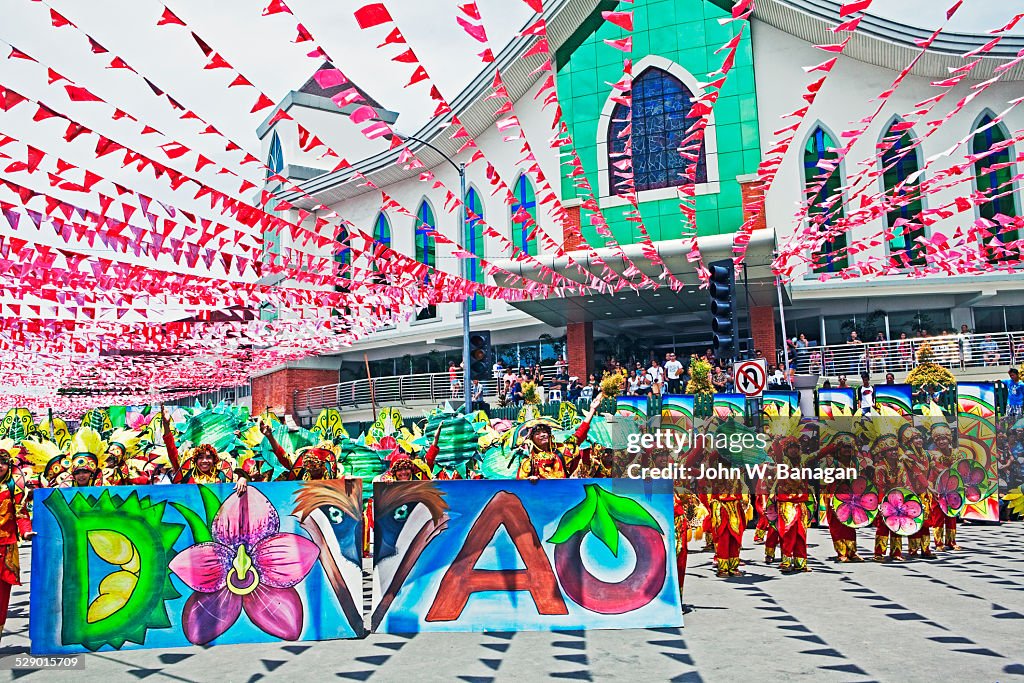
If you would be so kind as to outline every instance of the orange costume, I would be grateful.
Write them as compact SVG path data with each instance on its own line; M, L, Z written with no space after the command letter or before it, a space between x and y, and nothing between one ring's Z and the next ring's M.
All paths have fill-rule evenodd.
M20 584L20 568L19 541L27 537L32 531L29 516L24 503L25 492L24 479L19 471L14 468L12 452L13 442L0 445L0 460L6 467L6 474L0 481L0 545L2 560L0 567L0 633L6 623L12 586Z

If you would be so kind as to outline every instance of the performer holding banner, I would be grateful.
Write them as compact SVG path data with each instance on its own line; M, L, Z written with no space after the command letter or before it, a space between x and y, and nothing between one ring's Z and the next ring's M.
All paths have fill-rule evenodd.
M909 557L915 557L919 554L927 560L936 557L931 549L930 519L933 510L936 505L929 490L933 476L933 468L929 454L925 447L924 437L920 430L909 422L899 429L898 439L906 461L913 491L918 495L924 508L923 523L920 530L908 538Z
M588 413L573 435L560 444L556 444L553 437L553 427L561 426L552 420L545 418L539 418L526 422L521 428L527 436L520 447L520 462L517 474L518 479L558 479L571 477L580 465L589 466L589 457L585 463L579 447L585 441L590 428L591 421L602 402L603 398L599 397L594 400Z
M18 450L13 440L5 439L0 442L0 547L2 551L2 566L0 566L0 639L7 619L12 586L20 584L20 569L19 540L30 539L33 535L30 519L25 506L25 484L23 475L14 465L14 453Z
M953 431L945 421L932 425L930 435L934 450L930 451L936 478L944 472L953 471L960 460L970 457L968 453L959 447L954 447L954 438ZM948 514L942 510L939 505L934 505L930 519L934 537L936 550L949 550L958 551L962 548L956 543L957 521L957 516Z
M825 458L834 458L837 467L857 467L861 477L853 482L837 481L826 485L824 492L827 523L838 561L842 563L864 561L857 551L857 527L862 525L861 520L854 519L855 514L863 510L862 500L849 501L856 491L860 498L865 492L873 496L873 511L877 511L877 492L871 493L868 489L875 489L864 472L860 472L856 436L848 430L823 430L824 436L820 454ZM867 518L868 512L864 512L865 517L863 521L869 524L871 520ZM838 513L843 510L843 519ZM850 505L854 501L858 505Z

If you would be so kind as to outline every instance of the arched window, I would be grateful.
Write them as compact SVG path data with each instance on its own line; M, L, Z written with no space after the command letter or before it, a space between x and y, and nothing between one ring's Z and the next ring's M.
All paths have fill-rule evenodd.
M893 263L899 267L908 267L925 265L924 250L918 239L925 234L924 226L920 221L923 206L919 190L919 176L910 183L905 182L920 169L919 147L912 147L916 141L910 130L902 130L906 126L897 119L888 129L883 140L886 144L893 143L891 148L881 157L884 190L890 201L910 199L908 203L887 212L887 227L897 233L888 242L889 253ZM913 222L896 228L896 224L900 219Z
M337 235L334 247L333 256L333 260L337 264L334 275L351 279L352 275L347 266L351 263L351 257L350 236L347 228L341 226ZM336 284L335 290L339 292L348 292L348 288Z
M537 203L532 184L524 172L516 181L514 188L515 201L511 207L513 240L516 247L531 256L536 256L538 252L537 237L530 238L537 225Z
M415 227L415 257L417 261L432 268L436 267L436 253L434 239L429 233L437 229L433 212L428 202L424 199L421 203L417 212L417 219ZM431 304L417 314L417 320L431 319L436 317L436 305ZM431 275L427 274L424 278L424 283L429 284Z
M284 160L282 147L278 133L273 131L267 161L266 179L282 172L284 168ZM264 231L263 262L268 263L281 254L281 234L279 230ZM268 191L275 191L280 185L276 184ZM271 211L274 216L279 213Z
M466 209L466 215L465 232L463 244L464 249L478 257L473 259L465 259L467 279L474 282L484 283L484 272L479 259L484 256L484 239L481 221L484 217L482 204L476 189L470 188L467 193L465 201ZM484 310L486 304L483 296L478 294L474 296L470 303L470 311Z
M842 204L837 202L829 208L827 204L828 198L837 194L842 183L840 167L835 169L815 196L811 196L812 187L820 183L821 177L836 163L838 156L834 149L834 141L819 125L814 130L806 143L804 155L804 170L805 194L810 202L808 217L815 222L821 221L821 231L825 231L844 215ZM845 234L841 234L822 244L819 251L813 255L812 267L815 274L837 272L848 266L848 258L845 249L847 245L847 238ZM826 214L826 208L829 213L822 219L817 217Z
M275 174L279 174L283 171L285 166L282 146L278 135L275 130L272 135L267 163L268 170L266 176L268 178Z
M678 78L657 67L649 67L634 79L632 87L632 170L636 192L646 190L707 182L706 152L703 143L700 149L695 178L685 177L692 161L680 156L679 149L689 127L699 120L699 116L689 116L694 100L693 94ZM630 122L630 107L618 103L612 111L607 140L609 185L610 194L616 194L622 180L614 163L622 161L626 146L626 137L623 133Z
M1017 217L1016 193L1011 180L1014 174L1014 168L1011 164L1011 153L1006 129L1001 123L992 124L994 117L987 113L977 123L978 132L972 137L971 150L973 155L984 155L994 148L997 150L976 161L974 165L974 172L978 193L992 200L979 206L979 216L994 221L996 216L1000 214L1009 217ZM998 236L998 241L1003 244L1018 239L1018 231L1008 230L985 240L988 245ZM989 260L998 260L1007 257L994 252L989 255ZM991 231L996 232L998 226Z
M385 213L381 211L378 215L374 224L373 233L373 239L375 243L379 243L385 247L390 248L391 244L391 225ZM376 272L379 266L375 259L371 265L371 270Z

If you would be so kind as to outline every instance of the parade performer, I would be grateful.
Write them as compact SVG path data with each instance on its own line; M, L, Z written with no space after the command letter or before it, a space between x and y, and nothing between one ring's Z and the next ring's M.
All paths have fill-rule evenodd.
M738 478L725 478L712 484L712 525L715 543L715 557L718 577L740 576L744 573L739 570L743 531L746 525L746 516L743 507L743 501L746 494L745 484Z
M236 490L240 493L246 489L249 477L244 471L235 468L227 456L218 452L215 446L205 443L188 449L185 454L186 458L182 461L172 432L165 413L161 410L161 417L163 424L163 439L172 468L172 482L177 483L199 484L236 483Z
M261 420L259 424L260 431L268 442L278 460L286 471L277 479L292 481L302 481L332 479L338 478L338 467L336 446L328 441L322 441L315 446L306 446L297 450L294 459L290 457L274 436L272 425Z
M931 425L930 436L934 450L929 451L935 475L931 481L934 485L940 473L956 467L957 462L970 456L968 452L958 447L954 447L954 434L949 425L944 421ZM938 504L934 504L931 511L930 524L933 531L936 550L950 550L957 551L963 549L956 543L957 523L957 517L945 514Z
M149 461L140 457L140 447L141 435L137 432L125 429L116 429L111 434L107 441L105 460L102 470L103 479L107 485L144 485L149 483L151 478L150 474L151 470Z
M0 544L3 559L0 568L0 638L7 620L12 587L20 584L20 567L19 540L29 540L34 534L25 504L25 481L21 473L15 466L15 457L17 449L12 439L4 439L0 444Z
M590 462L584 462L578 446L586 439L592 419L602 402L602 398L597 398L592 403L590 410L573 435L561 444L556 444L553 437L553 428L561 426L547 418L538 418L524 423L520 428L525 435L525 439L518 449L521 458L517 475L517 479L558 479L570 477L581 464L588 467Z
M916 557L919 553L923 558L930 559L936 557L931 550L931 530L930 521L933 507L937 507L929 490L933 476L931 459L925 447L924 437L920 430L912 424L908 423L899 428L898 439L907 464L913 491L920 497L924 510L924 522L921 529L908 538L909 557Z
M388 458L390 465L387 471L375 478L374 481L386 482L428 480L433 479L432 471L438 454L440 450L438 444L442 430L440 425L435 433L433 441L422 459L405 450L399 442Z
M807 505L811 498L811 493L806 482L798 478L776 479L771 487L771 497L777 511L776 525L782 552L782 560L779 567L783 573L812 571L807 564L807 526L810 520ZM805 465L799 437L801 426L799 420L780 418L770 423L769 430L774 436L772 443L772 459L777 463L782 463L798 468ZM769 550L766 543L766 557Z
M864 561L857 551L857 529L841 522L832 505L832 499L836 494L848 491L851 483L844 481L837 481L826 485L823 494L823 503L826 509L826 520L838 561L842 563ZM825 435L822 447L819 453L823 458L833 458L836 467L857 467L860 472L860 466L856 436L842 427L852 428L852 423L836 429L822 428ZM828 424L837 422L831 419ZM860 476L866 476L866 471Z
M23 446L34 471L39 473L38 486L59 488L72 487L101 486L106 483L101 473L100 460L106 452L107 447L99 433L88 427L82 427L72 436L67 453L60 453L53 442L26 440Z
M898 439L894 433L880 433L879 419L867 419L858 424L865 426L865 433L868 437L874 466L874 480L878 491L883 497L894 488L905 488L910 486L910 476L906 460L900 456ZM886 552L889 548L888 561L904 562L902 550L902 537L889 529L880 513L876 519L876 531L873 560L877 562L886 561Z

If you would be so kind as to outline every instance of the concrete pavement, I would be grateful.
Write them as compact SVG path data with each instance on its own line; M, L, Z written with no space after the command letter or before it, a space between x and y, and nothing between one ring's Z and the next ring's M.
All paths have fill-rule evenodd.
M218 683L335 678L356 681L464 681L468 683L547 680L716 681L805 679L819 681L936 681L956 678L980 681L1024 680L1024 524L962 527L959 539L966 551L942 554L940 560L885 564L841 565L824 560L832 551L826 529L812 529L809 535L813 573L785 577L760 562L763 553L748 530L744 552L748 576L725 581L714 578L708 554L691 554L686 581L686 628L677 629L459 634L372 635L364 640L113 652L86 655L85 671L2 671L0 679L39 681L214 681ZM16 589L0 655L27 651L28 592ZM870 546L870 534L861 531L861 549Z

